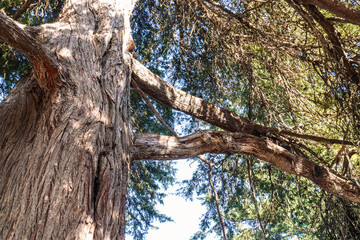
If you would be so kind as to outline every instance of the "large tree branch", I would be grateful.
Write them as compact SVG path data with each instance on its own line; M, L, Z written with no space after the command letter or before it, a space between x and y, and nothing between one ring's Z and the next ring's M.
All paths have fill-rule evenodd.
M343 68L346 75L351 81L357 84L360 82L360 78L359 74L352 65L344 50L344 49L340 40L341 36L339 32L336 29L323 15L314 5L304 5L305 8L309 13L320 25L326 33L331 43L331 45L327 47L328 52L334 60L336 62Z
M47 49L44 45L39 42L28 33L25 28L26 26L18 23L8 17L4 13L0 11L0 29L1 33L0 38L4 40L8 44L18 51L24 54L29 60L33 66L39 82L39 84L42 88L47 89L53 91L59 83L60 78L61 68L54 54Z
M338 17L345 19L354 24L360 25L360 12L352 9L341 2L336 0L298 0L298 3L303 4L309 4L317 6L328 11L332 13Z
M256 124L226 109L221 108L202 99L191 95L185 92L175 88L150 71L138 61L134 59L133 61L132 82L135 82L140 89L151 97L170 107L191 115L199 119L203 120L230 132L241 132L254 135L265 135L271 133L284 134L304 139L307 139L319 142L334 144L347 144L352 145L352 142L334 139L329 139L295 132L283 129L266 127L259 124Z
M360 189L355 183L336 174L306 158L300 157L264 138L259 138L248 134L240 133L223 132L212 130L199 131L191 135L179 138L166 136L162 136L158 134L137 134L134 143L134 149L132 157L133 160L144 160L155 159L162 160L181 159L193 157L205 153L242 153L251 155L269 163L279 169L289 173L304 177L312 181L324 190L331 192L350 201L360 203Z
M229 131L239 131L254 134L256 133L256 129L252 128L249 121L228 110L221 108L201 99L175 88L150 71L138 61L134 59L133 64L132 81L135 81L137 85L141 88L141 90L153 98L168 106L186 113Z

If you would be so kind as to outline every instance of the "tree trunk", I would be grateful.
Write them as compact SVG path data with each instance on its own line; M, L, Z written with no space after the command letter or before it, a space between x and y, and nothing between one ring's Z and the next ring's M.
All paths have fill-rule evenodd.
M133 48L129 19L135 0L66 0L60 18L56 23L33 27L25 27L8 18L0 10L0 38L28 57L34 70L22 78L6 99L0 105L0 239L125 239L125 210L130 158L133 151L133 160L148 159L172 159L188 157L207 152L219 153L224 152L249 154L268 162L280 169L310 179L324 189L351 201L359 203L360 190L358 186L344 178L263 138L252 136L279 133L325 143L354 144L350 142L313 136L280 129L270 128L253 123L233 113L171 87L132 58L130 52ZM131 76L142 91L169 106L209 122L226 130L243 133L200 132L187 137L177 138L155 135L138 135L134 147L129 112L129 93Z
M130 128L129 98L131 59L127 47L131 41L129 18L133 5L132 1L84 0L66 1L62 14L56 23L42 26L32 30L33 37L54 53L61 72L58 82L50 82L48 73L42 76L40 69L44 67L48 70L46 60L40 63L28 56L34 67L34 71L23 77L0 106L0 239L125 239L125 217L126 189L128 181L130 152L132 145L132 132Z

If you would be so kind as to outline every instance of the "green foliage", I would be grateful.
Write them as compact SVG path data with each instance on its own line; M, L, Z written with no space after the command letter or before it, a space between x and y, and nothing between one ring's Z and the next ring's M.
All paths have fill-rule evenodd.
M5 43L0 43L0 70L2 74L0 77L0 95L7 95L7 94L13 86L16 81L25 73L31 70L31 68L26 58L20 53L14 50Z
M132 90L131 95L131 104L132 122L134 129L134 131L139 132L155 132L166 135L171 135L171 133L158 121L145 102L137 93L136 91ZM174 128L174 115L171 109L163 105L156 102L152 101L153 105L156 109L159 114L165 119L170 127Z
M137 57L150 66L151 70L166 78L177 87L264 125L289 129L325 137L359 141L359 86L345 78L341 65L323 44L320 36L331 45L325 30L313 19L311 24L285 1L158 1L140 1L134 13L133 32L137 48ZM359 226L358 207L322 191L307 180L288 175L264 163L256 162L253 167L259 213L269 239L357 239ZM244 156L212 156L211 160L218 165L212 176L221 199L221 209L230 239L262 239L259 223L251 195ZM208 210L203 217L200 230L192 239L204 239L209 232L214 232L221 236L221 230L212 193L207 178L208 169L206 164L201 164L192 179L184 183L181 194L191 199L194 193L202 197L203 203ZM321 165L329 167L342 146L323 145L279 136L268 136L297 154L311 159ZM343 48L349 58L356 61L360 50L359 26L334 22L333 26L338 31ZM332 166L334 170L350 178L358 178L358 157L353 155L350 161L353 168L347 176L344 172L346 155L343 162ZM201 128L214 128L207 124L191 118L181 124L185 133ZM355 2L347 2L352 7L357 7ZM325 17L333 16L323 11ZM352 67L358 72L358 64ZM337 221L345 223L340 226ZM351 223L345 219L352 219Z
M171 221L171 218L170 218L156 210L156 204L163 204L163 198L167 195L161 191L161 188L165 189L174 182L174 174L175 174L173 166L170 162L144 161L137 161L132 163L129 187L128 191L127 214L127 233L133 236L135 240L139 240L143 239L148 230L156 227L152 224L155 220L159 222Z
M19 0L2 0L0 3L0 9L4 10L5 12L8 16L12 16L16 13L18 8L19 8L20 4L23 1Z
M0 40L0 96L6 96L19 78L23 75L31 70L31 66L28 60L24 56L24 55L18 52L11 47ZM23 13L17 19L20 23L28 25L40 25L40 24L53 22L58 17L64 0L42 0L40 1L36 1ZM0 2L0 9L4 10L8 16L13 16L17 14L22 5L26 1L16 0L5 0Z
M208 1L143 0L138 2L133 14L132 25L137 57L151 70L179 88L264 125L289 129L324 137L360 141L359 87L348 74L343 62L331 49L340 47L350 62L351 68L359 74L360 38L360 26L338 22L331 22L342 46L332 46L329 33L302 8L308 18L306 19L286 1ZM220 198L220 204L229 239L262 239L262 232L259 227L259 222L263 222L266 238L271 239L360 239L359 207L355 205L324 192L310 182L284 173L263 162L255 161L252 167L255 190L251 190L247 165L248 156L208 155L209 159L216 164L212 178ZM174 182L174 168L170 162L141 161L132 163L129 188L127 224L127 232L137 240L143 239L148 230L155 227L153 221L170 221L170 218L156 210L156 204L161 203L166 194L162 191ZM349 153L357 150L335 145L324 145L273 134L266 137L287 148L300 156L306 157L354 181L360 176L360 155ZM214 197L208 181L208 165L201 163L190 181L185 181L180 193L190 199L196 194L201 198L207 210L202 220L199 232L192 239L204 239L209 232L221 235L221 227L219 223ZM6 95L21 75L31 70L29 63L25 57L4 43L0 43L0 95ZM17 20L26 25L38 25L55 21L63 5L63 0L40 0L34 2ZM131 108L134 132L156 132L171 135L157 120L136 92L131 91ZM152 102L160 114L173 128L175 124L182 127L183 135L198 129L215 127L174 111L158 103ZM0 6L8 16L14 16L24 2L20 0L2 0ZM342 1L355 9L360 9L356 1ZM320 11L326 19L333 17L329 12ZM254 207L253 194L255 194L258 210Z
M299 178L286 174L266 163L255 161L252 168L254 176L253 180L255 185L256 193L256 199L261 219L265 229L267 239L337 239L340 235L344 237L339 239L358 239L360 222L359 215L360 211L358 207L330 194L325 193L305 179ZM212 178L218 192L222 211L229 239L262 239L262 234L259 228L259 224L250 186L246 160L248 156L237 156L208 156L216 165ZM208 233L216 233L221 237L221 227L218 220L217 213L212 191L209 185L207 177L208 168L206 164L201 164L191 180L185 181L180 194L188 198L195 194L202 197L203 204L208 208L202 219L200 230L192 239L204 239Z
M259 121L269 126L292 128L321 135L332 136L358 141L359 132L358 121L358 86L344 79L338 62L334 61L327 53L328 49L323 49L317 31L327 37L320 27L314 31L293 8L283 1L269 1L265 3L261 1L218 1L216 5L213 1L140 1L134 13L133 29L139 57L156 72L165 72L170 81L190 93L199 96L219 105L237 111L241 114L247 114L250 108ZM336 30L343 34L341 41L348 56L356 60L359 53L359 26L347 24L335 24ZM321 125L321 129L314 127Z
M157 228L153 224L154 221L163 222L172 220L164 214L155 209L157 204L162 204L163 200L166 195L163 191L174 183L175 170L172 162L154 161L137 161L132 163L131 167L127 206L127 234L132 235L135 240L139 240L144 239L149 229ZM131 101L132 121L135 132L157 132L161 134L171 135L157 120L146 104L135 91L131 91ZM154 102L154 106L163 118L167 120L168 124L173 126L174 116L170 109Z

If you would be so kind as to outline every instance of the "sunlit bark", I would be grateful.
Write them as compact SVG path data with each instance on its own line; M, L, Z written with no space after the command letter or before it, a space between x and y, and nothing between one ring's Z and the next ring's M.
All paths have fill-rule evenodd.
M129 18L133 5L133 1L81 0L65 1L62 14L56 23L26 29L3 14L0 14L1 38L27 56L32 64L34 71L23 77L0 106L0 226L0 239L125 239L125 209L132 138L129 113L130 66L131 62L127 47L130 40L130 29ZM36 29L35 36L29 33Z
M347 6L343 3L337 0L298 0L297 2L301 4L308 4L315 5L332 13L338 17L345 19L354 24L360 25L360 12L354 10Z
M256 157L271 164L277 168L286 172L309 179L323 189L336 194L339 196L354 202L360 203L360 189L355 183L340 176L317 164L310 160L296 155L284 148L275 144L266 138L259 138L248 134L224 132L211 130L197 132L188 136L178 138L174 137L164 136L157 134L136 134L133 155L133 160L142 160L155 159L164 160L189 158L206 153L239 153L248 154Z
M359 188L351 182L314 163L311 159L302 158L264 138L269 133L284 134L325 143L353 144L345 141L324 138L256 124L232 112L190 95L169 85L132 58L130 52L134 47L130 34L130 14L135 3L131 0L121 1L97 0L66 0L58 22L37 27L25 27L0 12L0 38L29 58L34 71L24 76L0 105L0 218L0 239L125 239L125 208L130 160L157 160L187 158L204 153L243 153L257 157L284 171L308 178L324 189L351 201L360 202ZM178 138L149 134L137 135L134 146L130 124L129 103L130 82L131 78L145 93L167 105L222 128L230 132L209 131L199 132L186 137Z
M335 139L331 139L300 133L285 129L273 128L254 123L228 110L217 106L200 98L191 95L174 87L167 83L158 76L150 71L137 60L133 60L132 82L135 82L146 94L170 107L189 114L199 119L203 120L228 131L235 132L241 132L256 135L266 135L270 133L283 134L319 142L334 144L346 144L353 145L352 142Z
M26 30L26 28L31 29L30 27L27 27L14 21L10 18L5 15L4 13L0 12L0 24L1 34L0 38L17 50L21 52L29 59L33 66L40 86L49 90L54 91L60 84L61 79L60 77L61 71L61 67L59 63L56 59L54 53L48 50L48 48L31 36L30 32Z

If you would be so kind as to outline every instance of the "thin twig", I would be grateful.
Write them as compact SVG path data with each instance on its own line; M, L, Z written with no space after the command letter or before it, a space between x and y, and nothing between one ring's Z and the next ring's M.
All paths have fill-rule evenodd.
M219 198L216 190L211 179L214 163L211 162L207 160L204 156L200 155L199 154L199 159L206 163L209 167L210 169L208 174L209 180L212 190L214 194L215 201L220 222L222 229L224 240L227 240L226 232L225 227L221 213L219 203ZM150 101L135 82L136 81L132 81L132 85L133 87L144 101L145 101L150 109L156 117L163 125L164 127L176 137L178 138L179 136L162 118L158 112L156 110Z
M253 200L256 213L258 222L259 222L259 227L262 234L264 240L266 240L266 236L264 227L262 223L262 222L258 209L256 198L255 190L255 186L253 182L252 165L252 161L251 159L247 159L248 175L250 186L250 187L252 194L252 198Z
M214 165L214 163L213 163L208 160L202 155L198 155L199 159L206 163L209 167L208 178L209 183L212 189L214 196L217 210L219 219L222 229L224 240L227 240L225 225L221 214L219 203L219 198L217 192L213 183L211 179Z
M151 102L140 88L135 82L136 81L132 81L132 85L133 87L140 96L146 103L152 112L155 116L167 130L173 134L174 136L178 138L179 136L179 134L178 134L167 124L156 110Z

